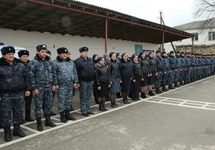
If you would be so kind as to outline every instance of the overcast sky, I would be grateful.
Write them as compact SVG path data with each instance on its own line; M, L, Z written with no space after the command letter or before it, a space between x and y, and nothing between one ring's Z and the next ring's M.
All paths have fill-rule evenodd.
M165 24L166 25L172 27L183 24L198 20L202 20L205 18L194 18L194 9L195 5L193 4L195 0L77 0L79 1L90 4L106 8L113 10L130 15L143 19L158 23L160 23L159 16L159 12L162 11L163 13L163 17Z

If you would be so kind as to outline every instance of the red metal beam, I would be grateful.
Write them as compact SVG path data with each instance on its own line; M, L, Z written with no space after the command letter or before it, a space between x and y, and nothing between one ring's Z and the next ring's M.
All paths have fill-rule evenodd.
M28 2L34 3L47 6L52 7L53 7L66 10L82 13L95 16L99 17L106 18L113 20L122 22L131 24L143 27L148 28L155 30L162 31L173 34L185 37L190 38L191 36L178 33L170 31L165 30L165 29L153 27L151 26L141 24L130 21L125 20L112 17L108 16L95 13L89 12L82 10L78 10L73 8L62 6L61 6L54 4L40 1L34 0L25 0ZM181 33L184 31L180 31Z
M164 31L162 34L162 52L164 52L164 39L165 35L164 37Z
M106 18L105 21L105 53L109 52L108 51L107 49L108 49L107 45L108 37L108 18Z

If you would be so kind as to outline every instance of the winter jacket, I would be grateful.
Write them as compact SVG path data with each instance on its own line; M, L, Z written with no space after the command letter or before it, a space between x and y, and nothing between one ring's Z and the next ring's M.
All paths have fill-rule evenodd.
M152 58L148 57L147 60L147 61L149 65L150 71L151 73L156 72L157 72L156 64L154 58Z
M75 60L75 66L78 74L79 82L83 81L88 82L93 81L94 79L94 63L92 59L88 57L89 58L85 59L84 58L80 56L79 58Z
M129 78L133 77L133 72L132 69L133 71L132 64L130 61L124 61L122 58L120 65L120 72L121 78Z
M140 58L141 70L142 74L151 74L151 70L150 70L148 62L144 59L142 58Z
M57 80L57 84L59 85L66 84L70 84L71 82L71 86L73 83L78 83L78 78L76 69L74 64L72 60L68 58L66 60L62 60L58 55L57 57L53 62L55 70L55 72Z
M171 54L168 58L170 63L170 68L173 70L177 69L176 59L175 56L171 56Z
M110 77L113 78L119 78L121 81L121 77L119 68L120 64L116 61L112 61L112 59L108 64L109 71L110 73Z
M164 71L168 71L171 70L169 61L168 57L162 56L163 60L162 58L162 62L164 67Z
M0 59L0 93L9 92L13 92L30 91L31 89L31 85L29 76L28 69L19 59L15 58L14 59L13 63L11 66L3 57L1 58Z
M157 70L158 71L163 71L164 69L164 67L162 61L162 57L156 56L154 57L156 58L154 58Z
M50 85L54 86L57 85L56 75L54 69L53 61L48 57L47 56L44 60L39 57L37 53L33 60L29 62L29 67L30 77L33 91L34 90L39 88L40 84Z
M111 81L108 67L106 65L102 65L102 66L99 64L97 64L96 69L96 85L99 86L100 86L101 82L106 83L110 83Z

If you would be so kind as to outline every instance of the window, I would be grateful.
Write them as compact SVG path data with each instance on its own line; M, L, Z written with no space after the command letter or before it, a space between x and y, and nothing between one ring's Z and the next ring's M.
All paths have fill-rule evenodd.
M192 33L196 36L194 36L194 41L198 41L198 33Z
M142 45L135 44L135 54L137 55L141 54L139 53L143 51L143 49Z
M207 35L209 35L208 39L209 41L214 40L215 40L215 32L209 32L209 34Z

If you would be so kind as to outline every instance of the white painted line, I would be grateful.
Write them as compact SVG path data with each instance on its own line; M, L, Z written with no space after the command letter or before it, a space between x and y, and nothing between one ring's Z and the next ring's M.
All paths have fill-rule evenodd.
M21 128L23 128L29 131L35 133L37 133L40 132L29 127L22 125L21 124Z
M93 115L91 115L87 117L73 121L68 121L67 123L63 124L60 125L55 127L44 130L45 131L37 132L35 133L22 138L17 139L6 143L1 144L0 147L1 148L17 143L18 143L25 140L41 135L55 130L60 129L67 126L81 122L87 120L100 116L106 114L116 111L117 111L124 108L143 102L143 100L138 100L140 101L136 101L129 104L125 105L115 108L111 109L107 111L103 112Z
M184 107L195 108L200 109L211 110L215 111L215 109L199 107L189 106L179 104L175 104L162 102L162 103L154 101L150 101L149 99L156 98L157 96L159 100L159 96L178 89L194 84L210 78L213 78L211 77L207 77L209 78L202 79L193 83L188 84L181 87L177 88L176 89L165 92L158 95L152 96L154 97L149 97L145 99L140 98L142 99L140 101L136 101L131 103L127 105L120 106L120 107L109 110L105 112L103 112L80 119L79 119L75 121L68 122L64 124L59 125L55 127L47 129L43 131L39 132L38 131L35 133L22 138L17 139L6 143L1 144L0 147L1 148L18 143L25 140L41 135L55 130L60 129L67 126L81 122L87 120L100 116L106 114L122 109L130 106L135 105L142 102L147 102L160 104L164 104L176 106L180 106ZM22 126L25 128L26 129L28 129L28 127L25 127L23 126L28 125L33 123L35 122L30 122ZM79 109L72 112L77 112L81 110ZM98 106L96 105L92 106L90 108ZM215 103L211 103L211 104L215 104ZM119 101L120 99L116 100ZM33 129L29 129L32 130L33 132ZM56 117L60 115L55 116ZM53 116L52 119L54 118ZM167 99L169 99L168 97ZM36 131L35 129L34 131Z

